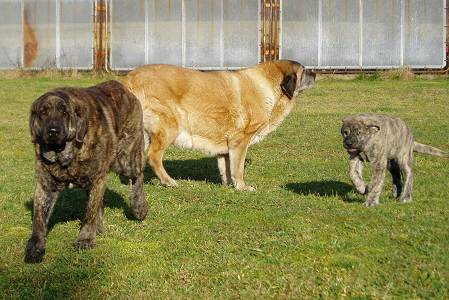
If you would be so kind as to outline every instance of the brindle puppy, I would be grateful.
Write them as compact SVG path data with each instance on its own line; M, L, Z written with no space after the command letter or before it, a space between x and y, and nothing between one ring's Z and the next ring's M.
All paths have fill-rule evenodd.
M148 210L143 191L144 149L144 138L141 106L132 93L117 81L110 81L88 88L59 88L45 94L36 100L32 105L29 122L32 139L35 146L36 161L35 165L36 183L32 234L27 244L25 262L40 262L44 256L48 223L54 206L60 192L70 185L78 186L86 190L89 196L85 217L75 246L79 248L90 248L95 245L96 233L103 231L103 197L106 186L108 172L112 170L129 179L132 183L131 206L134 216L140 220L144 219Z
M389 170L393 178L393 195L398 198L400 202L408 202L412 200L413 171L412 171L413 151L430 155L444 157L449 157L449 154L436 148L418 143L414 141L411 129L399 118L382 115L370 114L360 114L358 115L344 117L341 129L341 133L343 137L343 143L350 157L350 177L358 192L362 194L367 194L366 206L377 205L383 188L384 181L386 170ZM367 186L362 178L363 165L363 161L371 162L372 168L372 176L371 181Z

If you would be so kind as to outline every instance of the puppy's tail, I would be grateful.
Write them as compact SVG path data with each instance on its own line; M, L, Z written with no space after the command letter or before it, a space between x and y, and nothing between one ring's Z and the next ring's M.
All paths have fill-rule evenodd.
M441 157L449 158L449 153L446 152L434 147L423 144L416 142L414 142L414 151L419 153L426 154L434 156Z

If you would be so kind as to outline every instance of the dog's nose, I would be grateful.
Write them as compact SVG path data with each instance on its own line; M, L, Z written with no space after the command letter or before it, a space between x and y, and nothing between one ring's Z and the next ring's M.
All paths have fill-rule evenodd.
M59 135L60 130L56 128L49 128L48 131L48 135L51 137L55 137Z

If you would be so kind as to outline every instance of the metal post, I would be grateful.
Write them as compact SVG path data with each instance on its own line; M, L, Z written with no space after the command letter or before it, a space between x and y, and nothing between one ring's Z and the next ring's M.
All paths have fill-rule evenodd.
M318 5L318 67L321 67L322 65L322 0L319 0Z
M401 0L401 20L400 31L401 29L400 36L400 67L403 67L404 65L404 33L405 29L404 28L405 10L405 4L404 0Z
M144 5L145 13L145 26L144 30L145 54L145 64L148 64L149 62L149 11L148 0L145 0Z
M185 10L186 10L185 0L182 0L181 2L181 6L182 26L182 30L181 28L182 34L181 32L182 37L181 40L182 38L181 44L182 42L182 66L185 67L186 65L186 14Z
M95 39L94 48L94 70L99 71L107 71L108 55L109 54L108 47L108 42L107 15L108 11L107 4L107 0L96 0L94 4L94 41Z
M220 20L220 33L219 31L220 39L220 67L224 68L224 0L221 0L220 3L220 13L221 11Z
M60 63L61 55L61 38L60 34L61 16L60 0L56 0L55 3L56 18L55 21L55 58L56 68L59 69L61 68L61 61Z
M359 0L359 32L360 30L359 37L359 64L360 68L363 68L363 12L363 0Z

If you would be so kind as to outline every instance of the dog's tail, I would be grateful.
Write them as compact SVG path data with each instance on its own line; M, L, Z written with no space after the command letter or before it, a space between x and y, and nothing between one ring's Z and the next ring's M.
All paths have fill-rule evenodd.
M439 157L442 157L449 158L449 153L446 152L434 147L423 144L416 142L414 142L414 151L421 153Z

